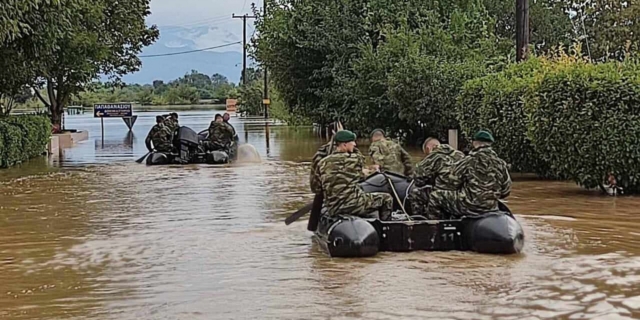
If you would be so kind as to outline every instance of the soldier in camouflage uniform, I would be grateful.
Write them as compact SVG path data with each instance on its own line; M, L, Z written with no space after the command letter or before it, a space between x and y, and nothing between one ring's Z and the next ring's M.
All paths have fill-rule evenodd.
M216 114L214 121L212 121L208 130L209 136L208 135L209 141L207 148L209 150L221 150L229 153L233 139L233 131L231 127L223 122L223 118L220 114Z
M377 166L380 170L389 171L410 176L413 174L413 166L411 162L411 156L398 144L385 138L384 131L380 129L375 129L371 135L371 139L372 143L369 148L369 154L371 157L375 166Z
M337 143L335 152L320 161L319 166L320 179L324 198L324 204L327 208L329 216L342 215L350 215L373 218L379 218L385 220L389 219L392 210L393 202L391 195L384 193L365 193L359 184L365 177L363 172L364 158L361 154L354 153L356 135L346 129L337 132L334 138Z
M145 143L149 151L155 150L161 152L172 152L171 134L171 130L164 124L164 118L161 116L156 116L156 125L153 126L145 140ZM152 148L151 142L154 146Z
M437 190L430 194L428 211L430 215L440 214L444 218L450 218L446 215L451 215L452 218L458 218L465 215L476 215L497 210L499 200L509 196L512 182L508 171L508 167L505 161L499 158L497 154L492 150L491 145L494 141L493 135L486 131L480 131L473 136L473 147L468 156L457 162L450 177L452 185L457 191L443 190Z
M415 187L409 195L413 214L425 215L430 219L437 219L437 216L429 216L427 209L429 201L429 195L424 187L428 185L432 185L432 190L455 190L452 183L449 179L454 163L464 158L464 154L457 150L453 149L450 145L442 144L436 138L429 138L423 144L423 151L427 156L415 166Z
M174 112L175 113L170 113L168 119L167 117L166 123L167 127L173 132L179 128L178 115L178 114Z

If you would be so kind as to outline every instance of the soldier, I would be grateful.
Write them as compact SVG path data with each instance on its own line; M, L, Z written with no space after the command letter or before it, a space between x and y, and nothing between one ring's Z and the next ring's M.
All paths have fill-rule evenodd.
M415 187L409 196L413 214L420 214L425 215L430 219L437 219L437 216L429 216L427 210L429 199L429 195L424 187L428 185L432 186L434 190L455 190L449 178L454 163L464 158L464 154L457 150L453 149L450 145L442 144L436 138L428 138L423 144L422 150L427 156L415 166Z
M169 118L171 125L170 129L173 131L177 130L179 127L178 114L174 112L172 113L170 113L170 118Z
M220 114L216 114L213 122L212 121L208 130L209 132L209 150L222 150L226 152L230 152L231 144L233 140L233 132L231 128L223 122L223 118Z
M229 122L230 118L230 114L226 112L223 115L223 122L229 126L230 126L233 131L234 136L234 140L238 140L237 134L235 129Z
M156 125L153 126L145 140L146 147L151 153L154 149L159 152L171 152L172 147L171 140L171 132L169 128L164 124L164 118L161 116L156 116ZM154 143L152 148L151 143Z
M410 177L413 173L413 167L411 161L411 156L398 144L385 138L385 132L381 129L375 129L371 135L372 144L369 148L369 153L373 161L375 167L382 170L396 172Z
M332 216L339 215L353 215L363 217L379 217L383 220L389 219L392 210L393 202L391 195L384 193L365 193L359 184L364 178L363 168L364 164L364 157L360 154L354 152L356 144L356 135L349 130L341 130L336 133L334 138L337 144L335 152L320 161L319 168L321 186L324 197L324 203L328 210L328 214Z
M451 187L455 187L455 191L447 190L436 190L430 194L428 211L430 215L440 215L447 219L446 215L451 215L455 218L467 215L477 215L497 210L499 200L509 196L512 182L508 171L508 167L505 161L499 158L497 154L492 150L491 145L495 140L489 132L481 130L473 136L473 148L467 156L454 164L454 168L450 177L451 181Z

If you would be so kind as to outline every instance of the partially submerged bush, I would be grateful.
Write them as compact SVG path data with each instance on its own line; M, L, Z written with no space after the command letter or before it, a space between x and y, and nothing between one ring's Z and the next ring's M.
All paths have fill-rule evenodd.
M45 116L35 115L24 115L22 116L13 116L0 118L0 167L6 168L43 154L51 134L51 126L49 118Z

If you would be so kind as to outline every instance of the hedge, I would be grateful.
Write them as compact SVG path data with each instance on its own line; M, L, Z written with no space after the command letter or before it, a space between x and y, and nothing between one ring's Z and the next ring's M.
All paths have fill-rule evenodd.
M490 75L467 82L458 98L457 111L457 117L463 134L468 140L477 130L486 129L493 133L495 139L494 150L511 166L511 170L515 172L534 172L541 176L549 177L553 176L549 169L549 164L545 162L535 150L533 144L527 136L527 132L529 125L528 112L524 106L527 98L535 88L537 80L536 73L542 70L543 61L533 58L524 63L512 65L502 72Z
M0 168L5 168L25 161L29 159L43 154L44 153L51 134L51 126L49 118L45 116L35 115L23 115L19 116L12 116L0 118Z
M619 186L623 187L626 193L636 193L640 191L640 80L638 76L638 65L632 62L625 64L612 62L603 64L593 64L577 62L568 67L555 69L546 73L535 93L535 109L532 113L529 135L538 153L547 161L552 164L552 170L557 173L563 173L580 185L587 188L598 188L605 176L610 173L615 174Z

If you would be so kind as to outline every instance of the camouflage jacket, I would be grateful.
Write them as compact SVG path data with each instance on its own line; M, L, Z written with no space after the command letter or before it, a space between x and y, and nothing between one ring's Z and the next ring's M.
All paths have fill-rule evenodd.
M452 182L449 179L454 163L464 158L464 154L460 151L453 149L450 145L442 144L437 146L420 162L416 165L415 172L415 178L417 186L431 185L436 189L453 190Z
M363 172L364 162L364 156L359 153L344 153L340 152L328 156L321 160L318 165L322 190L324 194L324 205L328 210L329 215L333 215L340 210L341 207L347 207L353 203L357 203L364 193L359 184L365 177Z
M397 143L390 140L379 140L371 144L369 148L369 153L374 163L380 166L382 170L395 172L407 176L411 176L413 173L413 166L411 162L411 156Z
M322 187L320 179L319 170L319 162L326 157L334 153L336 146L335 142L332 140L325 144L320 147L317 151L313 157L310 170L310 174L309 178L311 191L317 194L322 192ZM354 153L361 154L357 148L354 148Z
M497 208L498 200L508 197L510 193L512 182L508 170L507 163L503 160L488 146L472 149L468 156L455 163L453 173L450 177L453 185L456 189L461 190L461 200L466 209L471 211L484 212Z
M150 140L153 144L153 148L158 151L166 152L171 151L172 147L171 138L172 132L167 126L162 123L153 126L148 135L146 139L147 141Z
M209 140L213 143L225 146L231 144L234 138L234 133L232 128L227 124L223 122L218 122L212 121L208 130L209 136Z
M166 127L172 131L173 132L179 128L179 125L178 120L175 120L171 118L169 118L164 121Z

